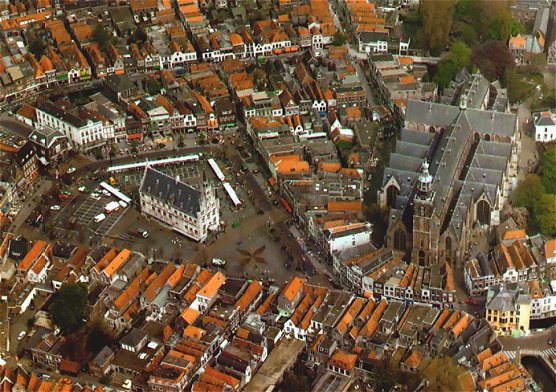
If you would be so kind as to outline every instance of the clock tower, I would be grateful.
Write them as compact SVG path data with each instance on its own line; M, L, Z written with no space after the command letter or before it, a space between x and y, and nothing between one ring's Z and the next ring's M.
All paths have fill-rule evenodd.
M431 242L431 226L434 208L434 193L432 189L433 183L433 178L429 171L429 163L425 160L422 165L420 173L417 180L415 195L413 201L414 205L413 218L413 236L412 241L413 245L411 258L413 262L418 263L418 265L427 265L431 264L431 253L436 254L432 251L433 245Z

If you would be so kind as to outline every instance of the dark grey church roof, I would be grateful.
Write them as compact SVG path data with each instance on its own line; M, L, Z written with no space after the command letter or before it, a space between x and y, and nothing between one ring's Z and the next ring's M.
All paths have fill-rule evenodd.
M140 192L147 194L165 203L169 203L175 208L191 216L196 216L200 210L201 192L193 187L169 176L150 167L146 168L141 185Z

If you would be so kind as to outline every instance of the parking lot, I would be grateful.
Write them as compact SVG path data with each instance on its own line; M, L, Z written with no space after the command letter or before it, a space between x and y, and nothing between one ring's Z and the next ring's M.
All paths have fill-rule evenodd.
M82 242L93 236L101 237L109 233L113 226L123 215L127 208L120 208L116 211L109 213L105 213L104 209L107 203L118 200L114 197L109 197L101 193L99 200L96 200L88 194L74 191L71 198L60 203L61 207L60 211L52 211L53 220L53 232L54 238L61 240ZM94 217L102 213L107 217L101 222L94 222ZM73 217L75 217L75 221L73 225L68 224Z

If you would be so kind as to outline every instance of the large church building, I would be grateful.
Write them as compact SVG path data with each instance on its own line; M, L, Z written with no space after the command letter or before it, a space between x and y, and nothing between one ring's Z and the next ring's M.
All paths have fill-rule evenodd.
M517 180L518 154L520 150L520 138L516 115L508 112L507 93L496 83L491 84L480 72L472 75L463 70L445 91L440 103L409 100L405 117L405 124L385 172L378 196L380 206L389 208L389 218L386 239L387 246L402 254L406 254L414 262L420 265L441 264L445 262L462 264L471 239L472 232L481 233L487 232L500 223L500 212Z

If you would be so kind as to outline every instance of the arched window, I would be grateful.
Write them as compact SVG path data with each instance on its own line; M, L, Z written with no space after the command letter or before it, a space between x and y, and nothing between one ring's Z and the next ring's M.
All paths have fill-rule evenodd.
M432 125L429 129L430 134L431 133L435 133L436 131L436 130Z
M420 250L418 254L418 259L420 267L425 265L425 252L422 250Z
M486 141L490 141L490 139L491 139L489 134L485 134L484 139Z
M477 205L477 219L481 224L486 225L490 225L490 214L491 216L490 206L487 201L483 200L481 200Z
M388 207L392 208L395 204L395 201L397 196L399 192L396 186L392 185L390 185L387 189L387 203Z
M404 231L400 229L399 229L395 231L394 236L394 250L401 251L405 251L406 249L406 235Z
M474 137L475 141L479 141L480 140L480 136L479 133L475 132Z

